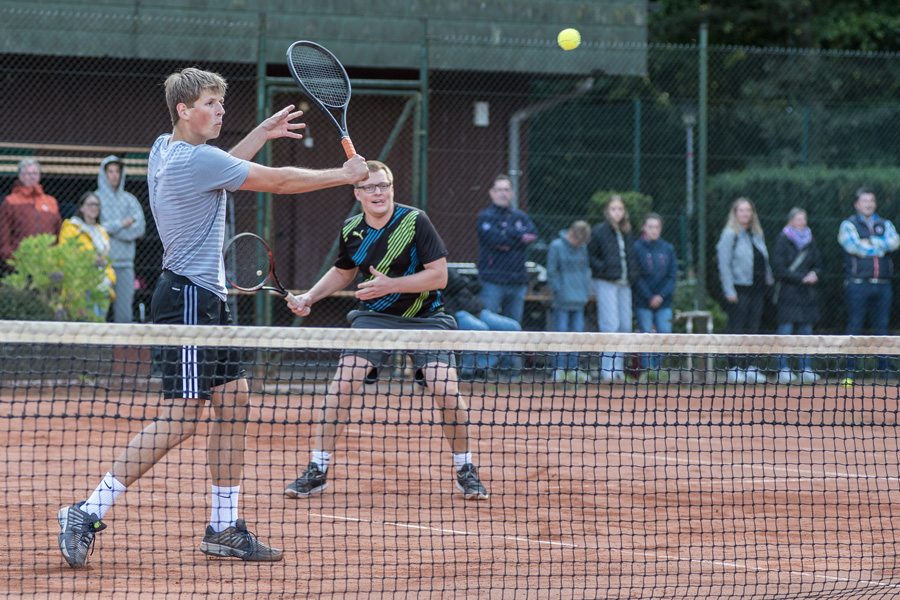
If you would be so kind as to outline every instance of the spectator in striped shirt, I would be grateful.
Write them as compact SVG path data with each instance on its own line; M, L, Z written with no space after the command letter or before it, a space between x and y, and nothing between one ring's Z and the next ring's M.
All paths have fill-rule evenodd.
M862 334L867 320L874 335L887 335L889 331L889 321L892 299L892 285L893 265L891 254L900 247L900 238L893 224L876 213L877 204L875 195L869 188L863 187L856 191L855 214L841 223L837 239L844 251L844 262L846 282L845 293L848 318L846 332L849 336ZM848 361L844 385L853 385L857 362L852 356ZM887 378L894 378L895 374L889 371L887 356L879 356L877 363L878 371Z

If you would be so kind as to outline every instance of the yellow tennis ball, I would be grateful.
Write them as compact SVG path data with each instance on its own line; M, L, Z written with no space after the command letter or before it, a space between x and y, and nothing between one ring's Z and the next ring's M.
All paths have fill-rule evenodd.
M573 28L567 28L560 32L557 39L559 46L564 50L571 50L577 47L581 42L581 37L579 31Z

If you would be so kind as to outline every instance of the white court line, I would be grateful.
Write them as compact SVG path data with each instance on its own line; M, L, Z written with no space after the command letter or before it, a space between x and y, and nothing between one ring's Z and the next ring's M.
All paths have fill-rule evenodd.
M829 471L815 472L811 470L778 466L773 464L745 463L741 462L735 463L707 461L666 456L660 453L618 452L607 452L606 456L623 456L696 466L723 467L758 470L767 470L777 473L784 473L789 478L783 479L778 479L774 481L807 481L811 479L835 479L872 480L890 482L900 482L900 477ZM511 447L517 449L519 445L532 446L540 444L540 447L534 448L535 452L543 451L562 452L562 450L549 450L549 440L540 442L528 440L529 441L512 441L504 442L504 446ZM722 479L730 481L742 478L728 477ZM690 452L695 453L700 451L685 450L676 452ZM702 452L724 452L717 450L705 450ZM767 482L772 480L765 478L762 482ZM621 467L638 465L617 465Z
M598 552L600 551L617 552L638 557L648 558L658 561L663 560L729 568L748 572L785 574L816 580L847 583L900 589L900 583L893 583L882 581L833 576L794 570L784 571L762 567L755 567L739 562L705 559L687 558L650 552L644 552L626 549L615 549L583 546L579 547L573 544L540 540L536 540L514 536L507 536L438 528L419 525L371 520L359 518L313 513L309 514L314 517L351 522L392 526L401 528L430 531L455 535L497 538L514 541L520 541L532 544L555 546Z
M329 519L390 526L401 528L423 530L456 535L498 538L513 541L519 541L533 544L576 548L574 544L534 539L516 536L507 536L503 535L475 533L458 530L444 529L418 525L393 522L378 521L349 517L311 513L311 516L319 517Z
M362 429L350 428L349 427L345 429L345 433L352 434L361 435L374 436L374 432L361 430Z
M728 463L687 459L675 457L662 456L658 453L651 454L639 453L619 453L620 455L685 464L689 466L702 466L748 468L757 470L764 469L783 473L790 476L812 479L823 479L827 478L836 479L844 478L851 479L883 480L889 482L900 482L900 477L826 471L819 473L804 469L792 469L771 464L747 463ZM725 478L730 481L735 478Z

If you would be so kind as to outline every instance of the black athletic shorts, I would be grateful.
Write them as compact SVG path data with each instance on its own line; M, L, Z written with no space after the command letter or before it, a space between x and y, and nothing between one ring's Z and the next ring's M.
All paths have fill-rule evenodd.
M347 316L351 328L372 329L419 330L457 330L456 320L450 315L444 312L440 312L428 317L418 318L408 318L370 311L353 310ZM422 369L426 364L437 363L447 364L453 369L456 365L454 355L451 351L430 351L420 350L406 353L413 360L414 380L421 385L425 385L424 376ZM369 370L365 379L365 383L373 383L378 378L378 369L390 363L392 351L346 349L341 356L358 356L373 364L373 368Z
M211 396L211 389L246 376L239 349L234 348L212 348L193 346L171 347L162 347L162 365L163 397L168 398L191 398L208 400ZM157 283L151 301L151 316L154 324L212 325L232 325L233 321L227 304L211 291L193 284L188 278L164 270Z

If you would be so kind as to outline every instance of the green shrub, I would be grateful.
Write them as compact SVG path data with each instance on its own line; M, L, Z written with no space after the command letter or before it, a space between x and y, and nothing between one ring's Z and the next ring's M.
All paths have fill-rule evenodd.
M53 320L53 310L45 303L41 299L35 290L14 288L8 285L0 285L0 319L5 320Z
M108 293L101 290L105 279L105 271L95 265L95 252L82 246L75 238L57 245L55 235L43 234L24 239L10 261L16 271L2 280L2 287L8 287L22 294L33 294L36 302L47 308L54 320L79 321L103 321L104 317L96 315L94 309L95 304L99 305L104 314L109 307L110 301Z

